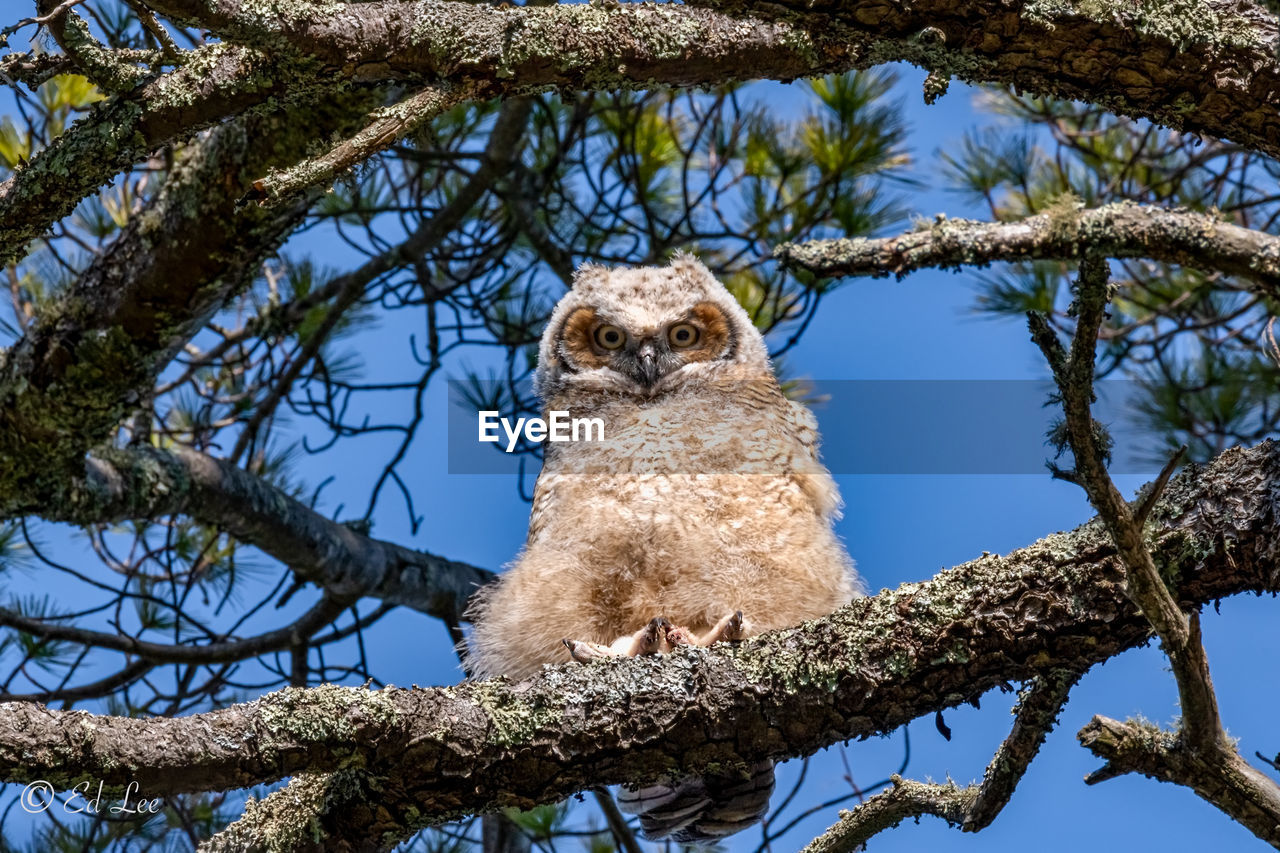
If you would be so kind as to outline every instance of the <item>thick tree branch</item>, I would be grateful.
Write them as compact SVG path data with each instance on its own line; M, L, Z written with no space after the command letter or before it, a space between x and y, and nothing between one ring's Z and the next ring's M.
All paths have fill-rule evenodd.
M889 238L822 240L777 246L773 254L784 266L802 269L820 276L901 276L916 270L933 267L983 266L993 262L1041 259L1077 260L1089 251L1111 258L1145 258L1238 276L1252 282L1261 294L1280 299L1280 237L1231 224L1209 214L1123 202L1092 209L1064 201L1054 210L1012 222L986 222L940 217L927 226Z
M535 679L513 685L502 680L423 690L326 688L281 691L248 704L184 718L142 720L50 711L33 705L8 705L0 716L0 774L8 781L42 778L67 786L89 775L119 786L135 780L148 797L248 785L306 771L320 774L346 767L376 779L395 776L395 788L381 788L378 810L338 809L318 815L311 825L323 838L373 838L385 845L426 824L502 806L550 802L587 787L697 773L710 767L806 754L835 741L887 732L922 714L963 703L1009 681L1028 680L1059 667L1084 668L1147 641L1150 626L1125 595L1115 545L1098 521L1002 557L990 554L920 583L856 601L828 618L728 647L548 669ZM1280 445L1268 442L1253 449L1228 451L1208 466L1186 470L1172 480L1148 522L1157 557L1186 605L1249 590L1280 591L1280 544L1274 535L1280 506Z

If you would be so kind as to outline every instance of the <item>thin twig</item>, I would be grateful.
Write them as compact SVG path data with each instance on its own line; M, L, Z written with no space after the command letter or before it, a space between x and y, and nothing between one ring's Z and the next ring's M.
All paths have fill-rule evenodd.
M0 30L0 40L24 27L31 25L41 26L51 21L72 8L87 1L85 0L65 0L45 14L34 17L25 18L10 26Z
M253 191L246 196L246 201L256 201L263 204L277 203L309 187L330 182L338 175L385 149L453 106L477 97L479 90L474 84L438 84L428 86L400 102L373 112L371 123L352 137L340 143L321 156L300 162L287 170L269 175L254 182Z
M1160 499L1169 480L1188 448L1183 444L1167 462L1134 513L1134 522L1140 530L1144 525L1152 509Z

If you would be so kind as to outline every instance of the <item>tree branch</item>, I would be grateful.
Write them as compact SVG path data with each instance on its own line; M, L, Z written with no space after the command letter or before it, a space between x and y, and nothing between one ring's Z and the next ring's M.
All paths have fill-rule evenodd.
M1135 721L1122 722L1096 715L1078 734L1079 742L1108 763L1085 778L1090 785L1128 773L1140 773L1150 778L1187 787L1273 846L1280 848L1280 825L1274 817L1280 813L1280 791L1272 780L1250 765L1234 749L1207 755L1186 749L1180 733L1163 730L1151 724Z
M309 200L267 211L235 204L254 176L283 161L291 162L305 150L315 132L346 129L378 98L373 92L336 95L319 103L303 103L277 114L229 122L185 150L154 200L81 275L60 300L44 312L13 347L0 353L0 459L0 517L56 507L69 485L84 478L84 453L107 439L173 356L233 292L244 286L300 220ZM226 188L210 195L209 187Z
M255 181L248 199L264 203L275 203L301 193L310 187L326 185L339 175L385 149L450 108L464 101L474 99L478 92L474 86L442 84L428 86L397 103L374 111L370 116L370 123L352 137L343 141L319 157L304 161Z
M43 638L114 650L138 657L150 667L160 663L206 664L238 661L275 651L280 651L312 636L331 623L352 603L348 600L325 596L305 613L289 625L249 638L193 645L176 645L144 641L119 633L110 633L56 623L47 619L32 618L8 609L0 608L0 626L11 628Z
M1013 222L988 222L938 217L933 224L889 238L821 240L779 245L773 252L784 267L799 268L820 276L901 276L918 269L938 267L984 266L992 262L1040 259L1078 260L1086 251L1113 258L1145 258L1238 276L1252 282L1261 294L1280 299L1280 237L1230 224L1217 217L1188 210L1122 202L1091 209L1064 200L1053 210Z
M735 65L720 80L737 79L742 67L762 78L813 76L833 54L845 53L846 68L902 60L969 82L1009 83L1032 94L1102 103L1117 113L1149 118L1168 126L1229 139L1274 155L1280 154L1280 129L1271 100L1280 79L1276 20L1264 11L1227 0L1203 0L1192 7L1130 2L1010 4L1001 0L921 0L907 4L835 0L704 0L694 5L715 8L566 6L500 8L444 2L378 2L365 5L358 20L341 8L303 2L291 4L289 13L265 19L240 0L151 0L150 6L184 24L199 24L233 41L304 52L335 68L356 62L358 79L414 72L440 78L509 79L520 85L546 85L548 71L567 84L599 88L627 87L647 78L650 84L692 85L729 50ZM800 67L781 75L778 60L792 42L809 46ZM769 23L785 27L774 44L757 40ZM668 56L678 56L684 73L666 64ZM652 36L662 32L661 50Z
M506 806L527 807L601 784L650 782L663 775L692 775L709 768L806 754L838 740L888 732L918 716L972 700L993 687L1066 667L1085 668L1148 640L1149 624L1125 596L1110 534L1098 521L1002 557L991 554L922 582L854 602L828 618L732 646L550 669L518 685L499 680L423 690L323 688L281 691L247 704L184 718L143 720L49 711L33 705L8 705L0 716L0 776L9 782L42 777L65 787L87 776L118 786L134 780L148 797L257 784L301 772L326 773L345 767L375 779L395 776L395 789L381 788L378 810L340 808L309 817L317 848L332 838L373 838L386 845L429 823ZM1280 547L1274 535L1280 498L1280 445L1268 442L1253 449L1228 451L1208 466L1190 468L1171 480L1149 523L1156 551L1183 601L1193 604L1248 590L1280 590ZM287 795L275 794L260 807L282 808Z
M977 832L989 825L1004 807L1050 731L1081 673L1076 670L1057 670L1036 678L1022 694L1014 710L1015 723L988 766L982 782L961 788L952 783L941 785L905 780L896 774L891 779L893 787L849 811L842 812L840 821L807 847L804 853L852 853L877 833L898 826L904 819L933 814L968 832Z
M182 65L122 95L95 104L86 116L31 157L30 161L0 183L0 265L19 259L30 241L47 232L53 224L71 213L77 204L125 168L175 140L183 139L227 117L235 117L267 102L271 97L301 99L324 86L317 84L307 86L293 65L283 70L273 67L270 57L219 43L182 54ZM308 137L317 130L304 123L289 130L290 137L306 130ZM305 148L269 152L276 156L293 152L295 161ZM279 123L283 116L269 117L268 123Z

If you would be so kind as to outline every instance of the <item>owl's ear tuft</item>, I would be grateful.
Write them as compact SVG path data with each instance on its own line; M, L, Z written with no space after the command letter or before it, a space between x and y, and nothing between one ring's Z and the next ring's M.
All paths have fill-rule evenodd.
M679 249L674 252L670 259L670 265L672 269L694 271L703 275L709 276L713 275L707 267L693 254L683 249Z
M601 264L586 262L577 268L574 273L572 286L574 290L586 289L593 285L598 284L606 280L609 274L609 268Z

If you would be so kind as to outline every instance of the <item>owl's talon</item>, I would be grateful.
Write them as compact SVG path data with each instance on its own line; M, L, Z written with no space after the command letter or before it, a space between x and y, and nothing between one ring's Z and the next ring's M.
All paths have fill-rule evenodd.
M659 616L654 618L642 628L633 634L616 639L610 647L619 655L633 656L648 655L667 651L666 642L667 633L671 626L671 622L664 617Z
M741 610L737 610L723 618L705 634L693 640L696 645L705 647L720 641L734 641L742 639L745 633L745 621Z
M622 656L622 654L610 647L590 642L573 640L567 638L562 640L569 652L572 659L580 663L585 663L602 658Z
M562 641L573 659L583 663L593 660L610 657L625 657L647 655L669 651L668 633L673 627L671 622L664 617L659 616L652 619L644 627L632 634L620 637L607 646L593 642L572 640L567 638Z

